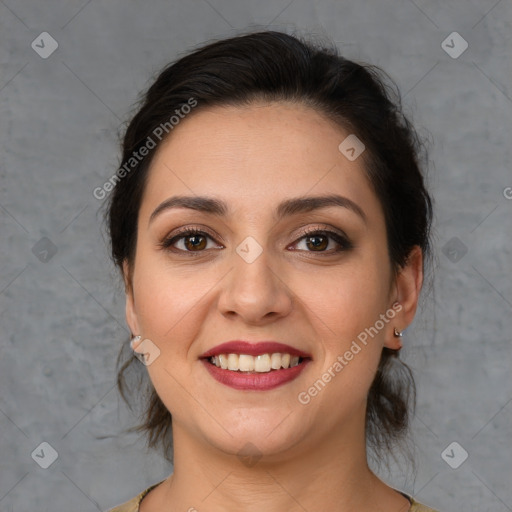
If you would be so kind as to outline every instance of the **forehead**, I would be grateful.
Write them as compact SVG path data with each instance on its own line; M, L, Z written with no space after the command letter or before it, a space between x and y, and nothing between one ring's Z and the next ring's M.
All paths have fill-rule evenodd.
M195 112L181 121L158 149L149 172L144 201L148 209L172 195L208 195L222 198L238 210L245 209L256 212L288 197L334 193L339 193L368 208L380 208L366 175L362 156L351 162L339 150L340 143L350 134L319 112L302 104L280 102L276 103L257 103L246 106L228 106L205 108Z

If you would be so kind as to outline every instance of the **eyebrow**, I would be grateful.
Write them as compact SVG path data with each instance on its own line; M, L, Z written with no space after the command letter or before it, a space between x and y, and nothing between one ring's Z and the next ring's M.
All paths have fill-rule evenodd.
M335 206L346 208L356 214L366 223L367 219L366 215L360 206L353 201L346 197L334 194L321 196L312 196L300 197L288 199L280 203L276 209L275 214L276 219L279 220L289 216L305 213L324 208ZM176 208L185 208L221 217L226 216L229 212L229 207L224 201L207 197L197 196L174 196L162 202L152 213L149 220L149 224L160 214L165 211Z

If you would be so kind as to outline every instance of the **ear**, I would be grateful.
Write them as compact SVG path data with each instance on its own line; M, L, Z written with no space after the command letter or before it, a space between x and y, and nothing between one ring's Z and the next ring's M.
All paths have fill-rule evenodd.
M395 279L394 292L392 299L393 303L397 302L402 307L398 309L398 304L394 304L393 309L398 312L390 323L391 328L388 333L384 345L388 348L396 350L402 347L400 337L394 336L394 327L399 331L403 331L413 320L417 309L419 297L423 282L423 254L420 246L415 246L410 252L405 265L399 271Z
M126 303L125 309L126 319L128 325L132 334L132 335L136 335L140 332L137 317L132 282L132 274L131 270L127 261L123 262L123 277L125 285Z

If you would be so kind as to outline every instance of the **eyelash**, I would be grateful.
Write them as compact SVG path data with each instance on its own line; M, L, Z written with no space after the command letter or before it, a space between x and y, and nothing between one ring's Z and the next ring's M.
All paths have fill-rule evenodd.
M332 239L341 247L334 250L324 251L302 251L305 252L316 253L322 255L330 255L348 250L353 248L353 245L347 237L336 232L325 229L316 229L308 229L301 232L299 238L296 240L295 244L305 239L315 236L326 236ZM194 253L201 253L206 251L208 249L204 249L200 251L191 251L173 248L172 246L179 240L195 235L199 235L204 236L213 240L214 238L212 235L202 230L195 228L182 228L184 229L171 237L165 238L159 245L164 249L176 253L185 253L190 255L194 255Z

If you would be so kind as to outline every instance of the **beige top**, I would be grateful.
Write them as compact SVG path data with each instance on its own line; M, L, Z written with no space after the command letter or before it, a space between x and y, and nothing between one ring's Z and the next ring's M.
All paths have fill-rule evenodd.
M139 505L142 500L152 489L164 481L162 481L153 485L146 489L135 497L128 501L111 509L106 512L139 512ZM411 502L411 506L408 512L439 512L417 502L411 497L399 491L403 495Z

